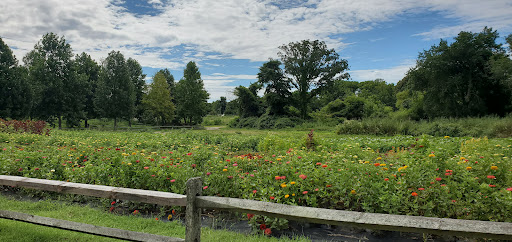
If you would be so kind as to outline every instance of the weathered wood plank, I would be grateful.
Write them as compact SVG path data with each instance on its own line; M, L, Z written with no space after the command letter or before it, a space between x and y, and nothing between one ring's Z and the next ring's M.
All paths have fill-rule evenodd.
M33 215L9 211L0 210L0 218L4 218L19 221L27 222L40 225L80 232L114 238L135 241L165 241L169 242L186 241L183 239L145 233L123 230L114 228L104 227L81 223Z
M201 233L201 208L197 205L196 201L197 197L202 194L202 181L200 177L194 177L196 178L191 178L187 180L186 187L187 200L186 209L186 215L185 219L186 225L186 242L199 242Z
M41 190L59 192L61 193L74 194L114 199L120 199L153 204L163 205L186 206L186 196L184 195L158 191L123 188L99 185L95 185L57 181L22 177L12 176L0 175L0 185L17 186Z
M326 209L295 206L273 203L241 199L220 197L200 196L195 199L199 207L259 214L289 219L314 223L338 225L348 225L365 228L395 231L423 233L460 236L512 240L512 223L469 220L463 220L414 216L382 214Z

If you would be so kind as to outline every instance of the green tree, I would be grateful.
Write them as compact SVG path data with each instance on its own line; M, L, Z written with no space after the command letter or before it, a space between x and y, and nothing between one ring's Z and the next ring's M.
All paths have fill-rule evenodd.
M88 120L94 118L98 117L97 113L94 106L94 98L98 83L99 74L100 70L100 66L91 58L92 57L83 51L80 55L76 55L75 59L74 64L75 69L78 75L81 75L84 81L83 84L84 86L82 90L85 97L84 103L83 116L85 122L83 126L88 127Z
M503 55L504 51L500 44L495 43L499 33L489 28L485 28L481 33L460 32L451 45L445 40L441 40L439 44L433 46L419 55L416 67L410 70L407 75L412 87L416 90L424 92L424 109L429 117L456 117L477 116L491 114L505 115L507 103L502 101L510 99L504 91L504 87L502 82L494 77L492 73L491 63L493 56Z
M26 70L23 68L18 66L18 62L11 50L0 37L0 114L0 118L6 118L8 117L16 119L27 117L29 115L32 103L30 86L27 80Z
M220 108L220 114L223 115L224 115L224 114L226 110L227 104L226 97L222 96L221 95L219 104Z
M132 81L134 85L135 97L135 115L137 118L141 118L143 111L142 104L143 92L146 82L145 84L145 79L146 75L144 74L143 73L141 65L139 64L137 60L130 58L126 61L127 69L128 67L129 77L131 81ZM131 119L129 119L129 124L131 127Z
M119 118L131 119L133 117L135 109L135 101L136 97L134 84L130 77L124 56L118 51L111 51L103 62L101 68L98 85L95 97L95 106L102 117L110 118L114 119L114 128L117 129L117 122Z
M174 116L175 107L171 100L169 87L166 81L164 74L157 72L153 79L153 82L150 84L148 94L143 96L142 102L144 105L147 116L154 117L157 124L163 125L169 123L173 120Z
M387 106L394 108L396 103L395 88L394 84L388 84L382 79L377 79L372 81L366 81L359 83L358 96L367 99L374 101L372 102L380 103Z
M51 121L58 118L58 127L61 128L62 124L62 116L69 112L74 112L79 109L80 101L75 99L75 95L80 91L75 89L76 76L72 72L72 50L70 46L63 37L59 37L53 33L48 33L43 36L41 40L34 47L34 49L25 56L24 61L28 68L30 81L33 85L35 92L35 104L33 107L33 116Z
M185 124L199 124L202 122L202 118L207 114L207 101L209 97L208 92L204 89L204 85L198 68L195 62L191 61L186 66L183 77L176 85L176 92L177 114L179 118L183 120Z
M169 87L170 91L170 95L172 99L175 95L175 81L174 77L167 68L166 69L162 69L157 72L157 74L159 73L163 74Z
M258 116L260 115L259 108L259 104L258 97L250 89L243 86L235 87L234 94L237 98L235 101L236 101L236 105L238 106L238 116L241 118L251 117Z
M304 40L300 42L294 42L279 47L278 57L279 55L285 68L285 72L293 85L299 92L297 103L303 119L307 119L308 106L312 97L317 95L337 77L339 79L348 79L348 73L344 73L348 68L348 61L341 59L334 49L327 49L325 42L317 40L314 41Z
M289 100L291 95L291 85L290 80L285 78L283 70L280 68L281 62L277 60L272 60L272 59L262 65L258 74L258 82L265 85L265 94L264 98L265 102L268 107L268 113L271 115L282 115L286 114L285 107L289 104Z

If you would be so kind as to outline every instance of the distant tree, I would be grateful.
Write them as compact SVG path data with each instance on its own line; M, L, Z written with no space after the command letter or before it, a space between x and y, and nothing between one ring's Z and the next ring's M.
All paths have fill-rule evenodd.
M94 118L98 117L97 113L94 106L94 98L98 83L99 74L100 70L100 66L91 58L92 57L83 51L80 55L76 55L74 63L74 67L78 75L82 75L83 80L84 80L83 84L84 86L82 90L85 97L84 104L83 113L84 122L85 120L84 126L88 128L88 120Z
M460 32L451 45L445 40L441 40L439 45L435 45L420 54L415 67L408 72L408 80L414 90L425 92L423 102L425 111L429 117L456 117L477 116L491 114L503 115L507 112L506 106L511 98L503 91L506 89L501 81L496 79L492 72L491 63L494 56L504 54L504 50L496 41L498 33L489 28L485 28L481 33Z
M191 61L186 66L183 77L176 85L176 92L177 114L179 118L183 120L185 124L199 124L202 122L202 118L207 114L207 101L209 97L208 92L204 89L204 85L197 65Z
M130 76L124 56L118 51L111 51L103 62L101 68L98 85L95 97L95 106L103 118L104 117L114 119L114 128L117 128L117 121L121 118L130 119L134 116L136 95L135 90L134 83L130 78Z
M220 114L223 115L224 115L224 112L225 114L227 104L226 97L222 96L221 95L219 104L220 108Z
M271 115L285 115L285 107L289 104L289 100L291 96L291 85L290 80L285 78L283 70L280 68L281 62L277 60L271 60L264 63L260 69L258 76L258 82L265 86L265 94L264 98L265 102L268 107L268 113Z
M394 109L396 103L395 88L394 84L388 84L382 79L378 79L371 81L366 81L359 83L358 96L367 99L371 100L374 102L381 103L386 106L393 107Z
M354 95L359 88L360 83L356 81L351 81L340 79L336 79L327 85L319 94L319 98L320 106L324 106L331 102L332 102L338 99L343 100L346 96Z
M170 95L172 99L175 95L175 81L174 77L167 68L166 69L162 69L157 72L163 74L165 78L170 90Z
M241 118L251 117L260 115L259 106L259 101L257 95L248 88L247 88L243 86L235 87L234 94L237 98L236 103L238 107L238 116Z
M297 101L299 110L303 119L307 119L308 105L312 97L320 93L322 89L334 81L335 77L339 79L348 79L348 73L344 73L348 68L348 62L340 58L333 48L329 50L323 41L316 40L314 41L304 40L300 42L294 42L281 46L278 55L285 67L285 71L293 86L299 91L299 98Z
M0 118L6 118L8 117L16 119L27 117L29 115L32 103L31 89L27 79L26 70L23 68L18 66L18 62L11 50L0 37Z
M126 63L130 78L134 85L135 97L135 116L139 119L142 115L143 110L142 106L142 102L143 92L146 82L145 84L145 79L146 75L144 74L143 73L141 65L139 64L137 60L130 58L126 61ZM129 119L129 124L131 127L131 119Z
M48 33L43 36L41 40L34 47L34 49L25 56L24 61L27 66L30 80L34 87L35 99L35 103L32 113L35 117L49 120L58 119L58 127L61 128L62 124L62 116L68 112L73 112L79 109L80 101L75 99L75 93L81 91L75 89L76 76L72 72L72 50L70 46L63 37L59 37L53 33Z
M148 116L154 117L156 123L162 125L170 123L173 120L174 116L175 107L171 100L169 87L166 81L164 74L157 72L153 79L153 82L150 84L148 94L143 96L142 102L145 108L143 109L148 112Z

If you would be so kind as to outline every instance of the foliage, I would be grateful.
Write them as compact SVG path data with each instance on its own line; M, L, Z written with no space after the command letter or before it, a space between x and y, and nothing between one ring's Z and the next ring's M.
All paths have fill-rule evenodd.
M145 79L146 75L144 74L143 74L141 65L139 64L137 60L130 58L129 57L127 61L126 62L130 80L133 84L135 95L135 104L134 102L135 108L135 116L139 118L140 118L142 114L144 111L142 105L143 93L144 95L143 90L145 86Z
M34 50L30 51L24 58L24 63L27 65L30 82L34 91L34 104L31 115L43 119L52 120L57 118L59 127L61 129L61 120L63 115L81 115L76 113L81 107L83 100L75 97L81 96L80 81L72 70L72 50L70 46L63 37L59 37L53 33L48 33L34 46Z
M328 49L324 42L317 40L314 41L304 40L300 42L292 42L287 45L280 46L278 54L285 68L285 73L289 78L291 83L298 91L299 95L299 99L295 100L298 104L298 108L303 119L307 118L308 107L311 97L321 92L323 88L333 81L335 77L342 79L346 79L349 77L348 73L344 73L348 68L348 61L341 59L334 49Z
M183 120L184 124L199 124L202 122L202 118L207 114L206 104L209 97L208 92L204 89L204 85L198 68L194 61L192 61L187 64L183 77L176 86L176 92L177 114L178 118Z
M170 123L173 120L175 107L171 100L169 87L164 75L158 72L154 77L149 90L147 94L143 97L142 102L145 106L144 110L147 112L145 116L150 117L158 124L162 125Z
M248 88L241 86L237 86L234 91L234 95L238 98L235 101L238 107L238 116L242 118L259 116L260 114L259 101L257 96L255 92L253 92Z
M0 119L0 132L5 133L25 133L43 135L41 134L49 135L50 130L48 129L45 130L46 126L46 122L42 121L37 121L27 120L23 121L15 120L6 120Z
M0 114L0 118L24 118L29 115L32 105L32 91L28 83L26 72L26 70L18 66L18 62L11 50L0 37Z
M268 111L267 112L271 115L282 115L286 114L285 110L285 106L289 105L289 101L291 94L290 90L291 88L290 80L285 78L283 71L280 67L281 63L279 60L271 60L263 64L258 74L258 82L265 85L265 97L264 95L265 102L268 107Z
M88 127L88 119L95 118L99 116L94 106L94 95L97 89L100 69L100 67L89 55L84 52L80 53L82 54L75 56L74 67L78 75L83 75L84 81L84 87L82 91L85 95L84 106L84 115L85 123L84 127Z
M477 116L489 114L496 114L502 116L507 112L506 106L510 104L510 91L496 75L492 76L492 68L489 68L492 58L497 55L503 55L504 51L500 44L495 43L499 33L485 27L482 33L460 32L451 45L445 40L441 40L439 44L432 47L419 55L416 67L407 72L407 79L415 90L424 91L424 107L428 117L458 117Z

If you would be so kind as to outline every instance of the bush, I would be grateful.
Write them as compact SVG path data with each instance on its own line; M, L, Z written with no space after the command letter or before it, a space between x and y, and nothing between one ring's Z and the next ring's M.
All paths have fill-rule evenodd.
M7 120L0 119L0 132L9 133L26 133L37 134L42 135L43 133L47 135L49 135L49 129L45 129L46 125L46 121L40 121L24 120L26 121L11 120L7 121Z

